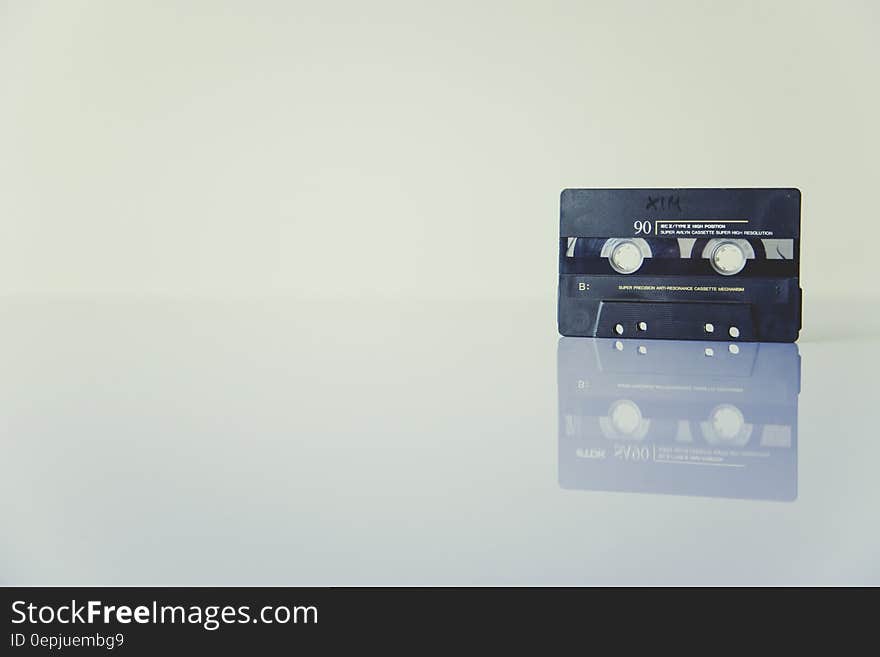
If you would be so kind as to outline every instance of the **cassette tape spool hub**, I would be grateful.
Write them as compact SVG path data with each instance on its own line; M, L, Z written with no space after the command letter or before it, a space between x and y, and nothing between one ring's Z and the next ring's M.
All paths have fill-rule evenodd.
M747 259L744 251L739 245L731 241L724 241L716 245L712 252L710 258L711 265L715 271L722 275L729 276L737 274L742 271L746 264Z

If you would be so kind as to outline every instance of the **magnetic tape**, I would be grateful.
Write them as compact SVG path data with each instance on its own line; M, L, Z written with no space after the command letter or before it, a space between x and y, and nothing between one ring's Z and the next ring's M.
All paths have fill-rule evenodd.
M568 336L794 342L801 327L801 289L799 283L800 218L800 191L792 188L738 189L566 189L561 194L560 222L558 312L559 333Z

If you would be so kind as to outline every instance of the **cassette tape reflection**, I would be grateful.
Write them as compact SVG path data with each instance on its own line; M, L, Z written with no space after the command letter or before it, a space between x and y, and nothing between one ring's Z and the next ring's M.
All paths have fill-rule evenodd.
M560 338L558 349L559 423L558 452L559 484L562 489L624 492L785 501L797 499L797 456L798 398L800 387L800 356L796 344L672 341L604 340Z
M561 196L559 261L558 328L563 336L796 342L801 325L801 290L799 282L800 220L800 191L791 188L757 189L565 189Z

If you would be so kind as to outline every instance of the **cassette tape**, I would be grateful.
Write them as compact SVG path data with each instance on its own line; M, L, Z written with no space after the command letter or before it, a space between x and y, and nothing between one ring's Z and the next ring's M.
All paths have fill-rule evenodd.
M558 309L558 329L563 336L665 339L796 342L801 326L802 292L799 281L800 223L801 194L795 188L679 189L566 189L561 193L560 218Z
M558 350L559 427L558 448L559 485L563 489L789 501L797 499L798 396L800 391L801 361L797 344L672 341L606 340L560 338Z

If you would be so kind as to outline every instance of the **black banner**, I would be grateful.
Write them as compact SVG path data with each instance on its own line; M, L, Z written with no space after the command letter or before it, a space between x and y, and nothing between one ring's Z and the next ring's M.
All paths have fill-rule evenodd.
M4 645L1 654L99 654L154 655L162 653L181 654L208 654L218 651L246 654L273 649L327 648L337 645L350 645L353 639L375 646L387 646L416 638L421 646L477 634L517 633L526 628L542 631L555 627L568 627L568 631L583 624L585 609L598 606L595 601L585 606L588 592L562 589L352 588L59 588L3 588ZM572 597L580 598L580 604L572 604Z

